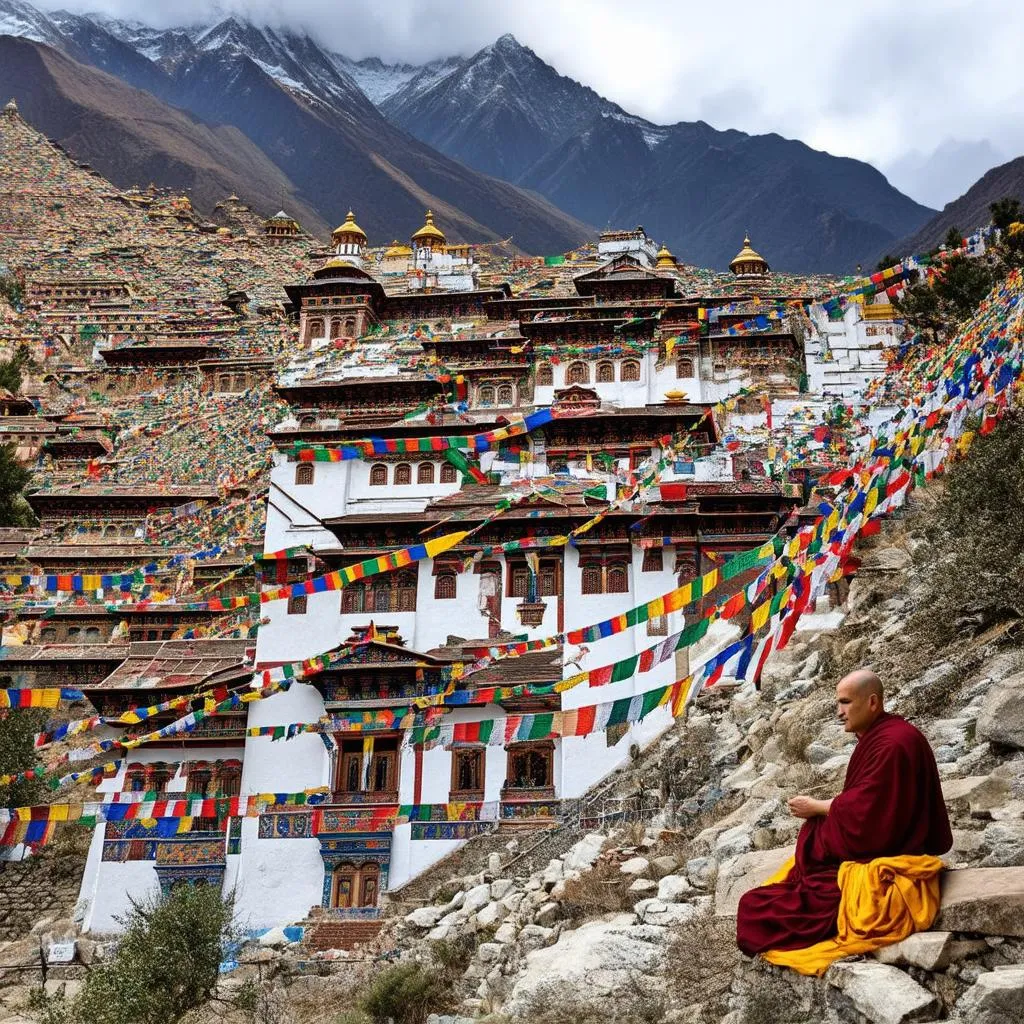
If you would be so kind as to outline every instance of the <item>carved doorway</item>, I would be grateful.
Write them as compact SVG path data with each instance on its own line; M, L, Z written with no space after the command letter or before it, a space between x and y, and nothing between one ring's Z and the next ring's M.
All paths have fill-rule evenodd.
M333 881L331 899L331 907L350 909L377 906L380 887L380 867L377 863L367 862L359 865L349 862L343 862L336 867L333 873Z

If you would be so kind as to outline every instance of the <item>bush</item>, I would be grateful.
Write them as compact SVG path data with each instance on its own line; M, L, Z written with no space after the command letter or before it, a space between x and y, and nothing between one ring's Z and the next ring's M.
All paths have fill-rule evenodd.
M562 900L563 910L571 920L581 921L607 913L631 910L637 899L636 895L627 890L634 878L622 874L617 863L599 860L593 867L576 878L565 881Z
M359 1001L359 1009L377 1024L422 1024L430 1013L446 1007L449 994L447 981L441 972L430 972L418 963L405 963L388 966L370 983Z
M965 632L975 635L1000 622L1024 616L1024 592L1020 584L1024 570L1024 518L1017 513L1024 501L1024 415L1010 412L991 435L976 438L965 458L951 465L943 493L927 531L929 541L939 555L931 570L910 626L935 646L943 646Z
M81 992L68 1009L67 1024L173 1024L208 998L216 983L224 944L230 937L232 900L225 901L215 887L203 885L184 885L170 893L136 905L119 923L125 928L113 959L90 973Z
M0 712L0 775L20 773L40 766L34 746L34 735L44 727L47 713L41 709L15 709ZM9 807L29 806L41 801L46 791L44 783L40 780L27 780L0 786L0 806ZM10 677L1 677L0 684L5 687L11 685Z

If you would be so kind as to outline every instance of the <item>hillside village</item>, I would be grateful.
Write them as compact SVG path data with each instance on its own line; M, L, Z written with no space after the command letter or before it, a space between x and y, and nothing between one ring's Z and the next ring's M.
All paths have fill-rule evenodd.
M1024 1009L1024 770L1015 603L938 604L936 581L957 569L948 499L989 451L1012 464L1021 351L1021 272L1002 260L1019 227L981 230L935 254L909 257L854 279L777 273L756 238L739 236L728 272L691 267L637 225L603 232L555 256L533 257L509 241L463 242L429 209L399 239L371 238L360 225L357 195L329 238L310 234L289 209L266 217L232 193L203 211L169 188L119 188L32 127L13 100L0 113L0 349L14 385L0 392L0 433L26 482L0 535L4 724L30 715L29 763L3 764L0 817L0 992L6 1021L56 1020L115 956L132 903L188 891L231 894L235 941L195 1021L422 1021L808 1021L1017 1020ZM930 930L809 979L741 956L733 944L737 898L780 866L797 835L784 798L797 791L836 792L853 748L834 720L832 689L841 673L868 662L884 673L893 709L920 724L935 749L954 832L940 914ZM965 321L918 334L898 311L907 290L940 278L954 260L992 265L998 283ZM927 607L957 610L947 632L927 628Z

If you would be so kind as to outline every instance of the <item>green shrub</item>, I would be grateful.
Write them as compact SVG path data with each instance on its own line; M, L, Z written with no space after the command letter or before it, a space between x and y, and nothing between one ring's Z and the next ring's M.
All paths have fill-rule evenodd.
M359 1008L377 1024L422 1024L430 1013L446 1007L449 994L449 987L441 972L431 972L415 962L388 966L370 983L359 1002Z
M215 886L187 885L176 888L172 893L136 905L119 923L125 928L113 959L90 973L79 996L72 1002L69 1024L174 1024L189 1010L205 1002L217 981L224 942L228 939L232 912L231 899L225 901Z

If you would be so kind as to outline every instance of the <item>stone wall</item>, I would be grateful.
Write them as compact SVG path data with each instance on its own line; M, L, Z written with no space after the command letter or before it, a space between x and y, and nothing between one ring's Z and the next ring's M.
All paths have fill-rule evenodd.
M44 851L42 855L18 862L0 861L0 941L14 941L26 935L35 923L45 918L67 918L72 916L79 894L85 863L84 858Z

